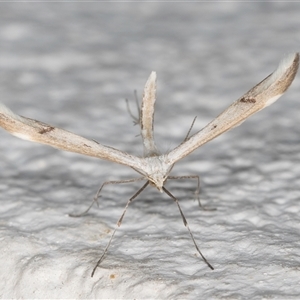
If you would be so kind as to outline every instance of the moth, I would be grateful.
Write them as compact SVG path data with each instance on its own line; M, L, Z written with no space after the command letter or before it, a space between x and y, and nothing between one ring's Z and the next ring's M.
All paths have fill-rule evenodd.
M121 224L127 208L132 201L149 185L153 186L159 191L166 194L174 200L178 207L184 224L188 229L196 249L209 268L214 269L201 252L192 234L176 197L165 188L166 180L176 178L169 175L175 163L182 159L201 146L225 132L239 125L250 116L275 102L288 89L295 77L299 64L299 53L292 53L283 58L276 70L246 93L231 105L217 117L201 130L189 137L189 133L181 144L167 153L161 154L155 144L153 131L154 109L156 98L156 73L152 71L145 86L138 121L140 126L144 152L144 157L138 157L116 149L82 137L70 132L36 120L17 115L4 105L0 103L0 126L12 134L22 139L49 145L56 148L102 159L128 166L141 175L138 179L120 181L121 183L142 180L147 182L130 198L104 251L93 270L92 275L103 260L117 228ZM102 188L105 184L114 182L106 182L101 186L94 200L98 198Z

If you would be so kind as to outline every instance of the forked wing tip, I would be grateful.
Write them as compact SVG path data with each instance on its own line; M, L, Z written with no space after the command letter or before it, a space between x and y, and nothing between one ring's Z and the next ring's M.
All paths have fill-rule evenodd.
M295 53L290 53L285 56L280 62L276 71L280 72L278 73L283 73L287 71L288 69L292 67L296 69L298 68L299 62L299 53L297 52Z
M285 56L279 63L277 69L260 84L260 92L267 93L269 98L264 103L263 107L269 106L282 96L285 91L289 88L295 77L298 70L299 64L299 53L290 53Z
M285 64L283 63L289 64L289 65L293 63L294 60L299 60L299 53L297 52L293 53L287 53L283 59L282 58L281 64Z

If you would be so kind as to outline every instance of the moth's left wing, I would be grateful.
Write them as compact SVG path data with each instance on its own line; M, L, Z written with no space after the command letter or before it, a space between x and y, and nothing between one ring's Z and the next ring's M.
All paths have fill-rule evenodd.
M103 159L129 166L133 168L139 168L141 159L137 157L107 146L102 145L92 140L87 139L67 131L47 124L39 121L17 115L4 105L0 103L0 126L12 134L20 138L31 141L49 145L56 148L67 151Z
M288 88L294 79L298 69L299 63L299 53L295 53L287 56L281 61L277 69L271 74L251 89L244 95L236 101L204 128L192 136L166 155L166 160L169 164L173 164L187 155L202 145L215 138L221 134L239 125L250 116L275 102Z

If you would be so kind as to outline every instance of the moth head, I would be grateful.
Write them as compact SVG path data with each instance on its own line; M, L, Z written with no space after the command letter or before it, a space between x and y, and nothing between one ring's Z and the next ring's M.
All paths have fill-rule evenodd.
M149 176L147 178L149 181L150 185L154 186L155 187L162 193L163 191L163 189L162 189L166 180L167 180L168 175L164 176L159 176L161 174L154 174L158 176Z

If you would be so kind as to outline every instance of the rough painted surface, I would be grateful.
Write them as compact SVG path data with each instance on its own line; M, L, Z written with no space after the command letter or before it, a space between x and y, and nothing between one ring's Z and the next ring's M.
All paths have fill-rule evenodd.
M109 186L103 191L99 209L94 207L86 217L73 219L66 214L83 211L87 207L100 184L106 180L130 178L136 176L130 169L91 158L60 152L50 148L21 140L1 131L0 156L0 231L0 297L31 298L189 298L298 298L300 293L299 276L300 255L299 184L300 169L299 118L299 80L297 77L290 90L275 104L252 118L233 131L209 143L174 167L173 175L199 174L201 178L201 196L203 204L217 211L200 211L192 197L196 182L191 181L169 182L168 187L179 200L200 248L215 269L211 271L198 256L172 200L150 188L132 204L102 266L91 279L90 274L127 200L141 184ZM195 130L203 126L256 83L272 72L285 52L299 51L300 5L291 3L232 3L216 4L104 3L0 3L0 76L1 100L16 112L66 129L134 154L142 154L143 150L137 127L133 127L127 112L124 97L134 101L133 90L141 97L144 84L153 69L158 73L158 90L155 121L156 141L161 150L168 150L182 141L194 117L198 115Z

